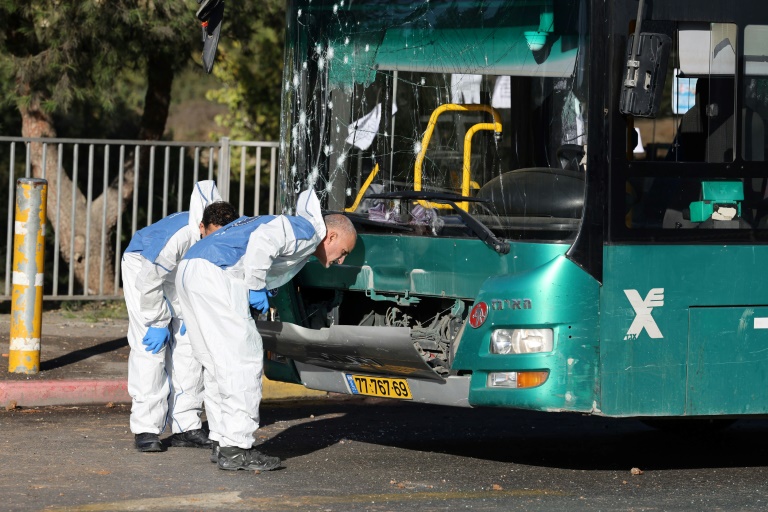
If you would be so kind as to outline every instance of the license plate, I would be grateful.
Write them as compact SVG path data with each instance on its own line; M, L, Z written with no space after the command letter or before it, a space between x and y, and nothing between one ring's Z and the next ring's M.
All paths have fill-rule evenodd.
M350 389L353 394L400 399L413 399L406 379L345 374Z

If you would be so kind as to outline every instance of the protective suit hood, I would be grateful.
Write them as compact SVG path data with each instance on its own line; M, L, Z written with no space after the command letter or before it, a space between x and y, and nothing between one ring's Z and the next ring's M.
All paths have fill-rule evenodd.
M297 200L296 215L304 218L312 224L318 236L322 240L326 234L326 228L324 219L321 210L320 202L312 188L300 193Z
M210 204L214 202L222 201L222 198L217 188L215 181L211 180L204 180L196 183L191 196L189 210L189 226L195 234L199 232L199 224L201 223L204 209Z

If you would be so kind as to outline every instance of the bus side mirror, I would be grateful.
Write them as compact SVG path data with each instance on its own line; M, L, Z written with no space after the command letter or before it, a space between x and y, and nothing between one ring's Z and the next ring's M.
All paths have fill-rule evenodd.
M636 49L633 48L634 35L629 37L627 54L626 73L622 87L619 109L622 114L644 117L655 117L658 111L663 92L667 68L667 64L672 44L671 38L665 34L653 33L641 33Z
M202 60L203 66L206 72L210 74L213 68L217 49L220 37L224 11L224 0L198 0L200 7L197 12L196 16L202 23L202 41L203 45Z

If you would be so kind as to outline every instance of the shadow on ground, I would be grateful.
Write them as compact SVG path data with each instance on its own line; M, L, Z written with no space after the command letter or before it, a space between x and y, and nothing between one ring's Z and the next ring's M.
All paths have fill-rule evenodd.
M673 469L743 467L763 467L768 459L768 447L764 441L768 423L766 419L742 420L730 427L714 433L678 432L672 433L653 429L634 419L616 419L567 413L544 413L528 411L495 409L462 409L406 403L364 405L360 403L332 401L326 404L282 406L275 404L262 407L262 416L267 425L279 427L280 423L314 415L314 419L295 424L277 433L260 445L262 451L289 459L311 453L345 440L504 462L546 467L583 470L627 470L632 467L647 469Z
M96 344L96 345L78 349L46 361L41 361L41 371L48 371L77 363L98 355L106 354L128 346L127 338L121 338Z

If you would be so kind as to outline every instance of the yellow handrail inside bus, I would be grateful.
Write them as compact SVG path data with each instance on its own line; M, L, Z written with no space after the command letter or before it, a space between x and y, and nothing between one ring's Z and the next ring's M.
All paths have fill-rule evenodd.
M445 104L434 110L431 116L426 130L422 140L421 147L414 165L414 191L422 191L422 173L423 161L438 118L443 113L447 111L484 111L490 113L493 117L493 123L479 123L472 126L467 132L464 139L464 154L463 161L461 193L465 196L469 195L471 179L470 172L471 139L475 132L482 130L492 130L499 134L502 130L501 119L498 111L489 105L479 104ZM418 200L419 204L426 208L450 208L450 205L438 204L423 200ZM468 202L464 201L457 205L461 208L468 211Z
M368 188L377 174L379 170L378 162L371 172L361 188L358 193L352 206L348 208L345 208L345 212L354 212L357 208L365 192Z

